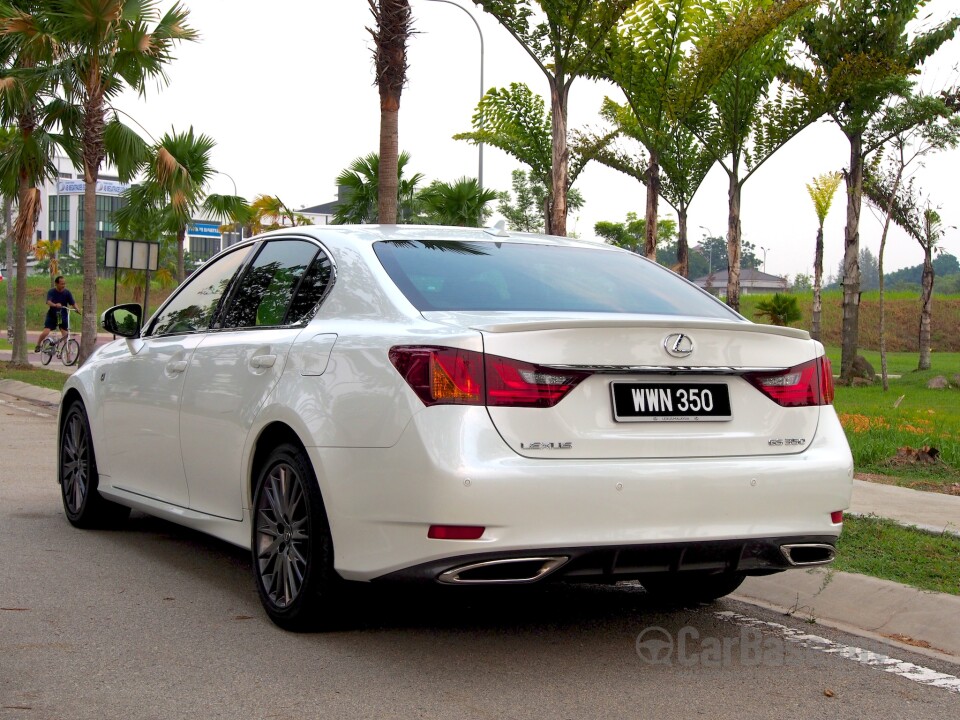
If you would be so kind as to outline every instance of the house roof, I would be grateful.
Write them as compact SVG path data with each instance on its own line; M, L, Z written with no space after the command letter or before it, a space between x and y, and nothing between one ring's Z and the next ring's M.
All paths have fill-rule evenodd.
M340 204L339 200L335 200L330 202L305 208L301 208L297 212L305 214L318 214L333 215Z
M787 280L782 277L768 274L752 268L742 268L740 272L740 280L741 286L767 287L786 288ZM728 270L716 270L710 275L697 278L692 282L704 288L708 283L712 286L726 285L728 281Z

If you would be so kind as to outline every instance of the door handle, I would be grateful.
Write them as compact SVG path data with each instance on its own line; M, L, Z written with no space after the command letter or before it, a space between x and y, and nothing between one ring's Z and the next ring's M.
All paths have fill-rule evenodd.
M171 362L166 365L166 369L169 373L174 374L182 373L187 369L188 365L187 361L182 360L180 361L175 361Z
M251 358L250 365L256 369L273 367L278 356L271 354L268 355L258 355Z

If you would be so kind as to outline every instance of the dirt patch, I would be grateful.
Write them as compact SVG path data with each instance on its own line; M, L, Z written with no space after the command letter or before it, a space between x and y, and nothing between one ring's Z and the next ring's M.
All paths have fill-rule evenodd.
M960 496L960 482L950 483L941 483L924 480L910 480L905 478L871 473L855 473L855 478L859 480L881 484L899 486L927 492L933 492L950 495Z

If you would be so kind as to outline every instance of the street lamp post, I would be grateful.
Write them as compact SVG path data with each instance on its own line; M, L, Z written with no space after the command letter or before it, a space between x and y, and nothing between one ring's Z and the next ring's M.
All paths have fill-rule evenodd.
M440 2L451 5L461 10L468 15L478 31L480 42L480 98L482 99L484 95L484 38L479 24L473 15L465 8L451 0L426 0L432 2ZM478 185L482 190L483 186L483 142L478 143Z
M708 261L708 276L712 274L712 244L709 248ZM714 236L711 230L704 225L698 226L707 233L707 238L712 239Z
M236 181L227 172L216 170L217 173L226 177L230 180L233 186L233 190L234 198L238 196ZM243 226L236 222L238 234L240 235L240 240L243 240ZM226 248L226 240L221 233L221 251Z
M763 272L766 273L766 257L768 250L769 249L761 246L760 248L763 252Z

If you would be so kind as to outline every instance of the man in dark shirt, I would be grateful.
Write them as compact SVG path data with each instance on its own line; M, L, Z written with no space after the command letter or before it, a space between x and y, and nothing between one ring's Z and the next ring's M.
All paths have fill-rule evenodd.
M65 338L67 334L68 318L68 308L72 308L79 313L72 294L66 287L64 276L56 276L54 287L47 292L46 302L48 309L44 323L44 327L34 351L39 352L41 346L52 330L59 328L61 337Z

